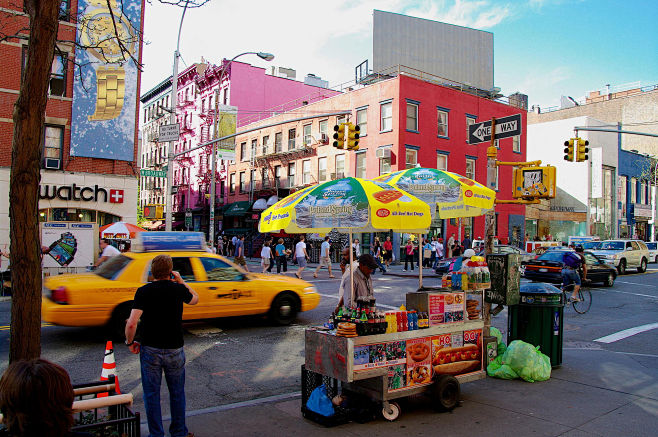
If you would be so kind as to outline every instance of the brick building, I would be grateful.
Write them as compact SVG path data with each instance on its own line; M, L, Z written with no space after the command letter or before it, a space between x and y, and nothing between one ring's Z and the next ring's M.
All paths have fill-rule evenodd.
M76 47L76 16L94 19L84 0L73 0L62 3L55 56L51 72L49 93L44 127L39 212L39 221L64 229L72 229L72 223L78 223L75 229L83 229L82 224L95 231L94 243L98 242L98 227L116 221L137 222L137 168L136 161L138 133L136 129L140 74L133 62L114 68L125 75L125 87L117 91L125 94L125 102L111 111L101 112L100 108L107 108L97 92L97 79L102 81L103 62L94 61L96 54ZM20 88L22 71L27 57L27 39L10 38L0 43L0 56L3 60L3 72L0 79L0 248L9 243L9 186L13 129L12 113ZM23 12L21 1L0 0L0 7L3 11L3 24L14 23L18 28L29 29L29 17ZM132 7L129 13L122 14L119 6L114 10L118 26L125 26L127 34L137 36L143 27L142 8ZM72 268L80 268L93 261L97 247L90 243L84 248L79 246ZM137 59L141 59L141 40L137 37L125 43ZM91 82L86 82L83 90L79 78L80 70ZM44 258L44 266L48 267L52 260Z
M486 184L486 143L471 145L467 143L468 124L519 113L522 117L522 134L518 137L499 140L499 159L503 161L524 161L526 148L525 111L501 102L478 96L456 86L442 85L438 78L425 74L416 76L403 72L352 91L311 104L292 114L283 114L242 127L253 131L236 137L236 162L228 168L227 196L230 204L223 218L223 228L232 232L254 232L260 212L265 206L303 186L338 178L352 176L370 179L385 173L416 166L444 169L464 175ZM504 241L521 242L524 234L523 205L496 205L496 233ZM355 152L333 148L329 138L333 133L333 126L346 118L339 112L346 112L352 122L361 127L360 149ZM512 198L512 167L500 167L498 193L501 198ZM484 217L463 220L462 236L468 231L472 237L484 235ZM456 220L436 220L431 233L443 236L458 232ZM317 115L310 120L290 121L305 115ZM369 235L363 235L363 242L368 245ZM271 124L276 126L256 129Z

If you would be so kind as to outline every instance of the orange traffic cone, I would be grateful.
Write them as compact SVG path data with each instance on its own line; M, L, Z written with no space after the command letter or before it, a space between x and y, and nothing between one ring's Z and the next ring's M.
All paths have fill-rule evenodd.
M116 370L116 366L112 341L107 341L104 360L100 380L103 381L108 381L110 376L113 375L115 378L115 392L120 395L119 383L118 376ZM99 393L96 397L104 397L109 396L107 392L103 393Z

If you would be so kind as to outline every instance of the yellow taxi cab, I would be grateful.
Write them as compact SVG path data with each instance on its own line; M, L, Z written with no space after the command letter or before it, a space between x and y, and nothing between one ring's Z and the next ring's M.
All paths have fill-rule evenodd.
M135 246L138 252L128 252L112 257L91 273L53 276L46 279L42 299L42 321L57 325L86 327L107 325L115 335L122 335L126 320L132 308L132 301L138 288L153 279L150 273L151 260L161 253L168 253L173 259L173 268L199 295L199 303L193 306L184 305L183 320L192 320L244 315L266 314L275 323L285 325L293 322L298 312L312 310L319 304L320 297L312 284L305 281L280 275L249 273L222 256L206 252L203 234L185 232L148 232ZM165 244L151 244L164 236ZM187 243L177 244L186 237Z

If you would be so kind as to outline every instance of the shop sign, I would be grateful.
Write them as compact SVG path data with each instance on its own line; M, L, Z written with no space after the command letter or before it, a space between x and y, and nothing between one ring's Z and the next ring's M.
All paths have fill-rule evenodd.
M635 203L634 206L634 213L635 217L650 217L652 216L652 212L651 207L650 205L641 204L639 203Z
M550 211L563 212L575 212L575 207L559 206L550 206Z
M61 200L72 201L81 201L113 203L124 203L124 190L120 189L108 189L102 188L97 185L93 187L80 187L74 184L61 186L55 185L40 185L39 199L46 199L51 200L56 198Z

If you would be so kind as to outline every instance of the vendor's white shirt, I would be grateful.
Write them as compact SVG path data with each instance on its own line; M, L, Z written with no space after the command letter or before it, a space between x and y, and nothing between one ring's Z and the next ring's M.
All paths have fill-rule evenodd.
M342 297L344 305L349 307L351 303L351 296L350 273L350 265L346 265L345 271L343 274L339 288L339 301ZM359 265L358 261L354 260L352 264L353 268L357 269ZM349 290L347 296L345 294L345 290Z
M107 245L103 251L101 255L101 257L105 257L110 258L112 257L120 254L120 252L118 249L111 245Z
M263 246L261 252L261 258L267 259L269 260L271 256L271 248L268 246Z
M302 241L300 241L296 244L295 249L295 255L297 258L301 257L305 257L304 249L306 249L306 243Z

